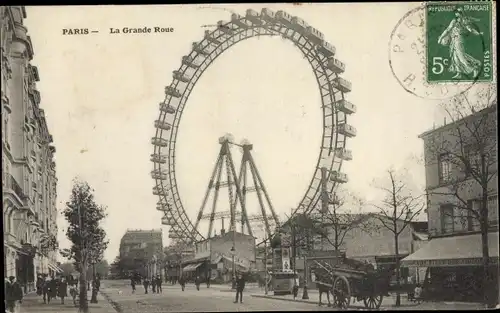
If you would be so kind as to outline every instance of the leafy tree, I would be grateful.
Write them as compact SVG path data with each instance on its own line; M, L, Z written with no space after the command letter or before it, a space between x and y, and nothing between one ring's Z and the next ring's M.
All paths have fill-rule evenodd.
M495 214L496 206L489 208L489 203L492 195L496 194L496 187L498 161L497 154L497 113L496 83L478 87L467 93L457 96L446 102L441 104L443 110L451 122L444 131L424 135L425 145L425 165L430 166L437 166L440 174L439 188L429 191L429 195L432 205L452 204L453 209L444 214L454 222L458 221L463 230L479 230L481 234L483 281L484 304L491 307L497 302L498 293L492 294L499 282L490 271L490 256L488 240L488 231L493 225L490 217Z
M63 255L74 262L75 267L80 274L80 310L84 312L88 312L87 290L87 271L90 264L99 262L103 258L103 254L109 242L106 238L106 233L99 223L107 216L105 212L106 208L97 204L94 199L94 190L85 182L74 179L70 201L66 203L66 207L63 212L64 215L69 224L66 234L67 238L72 242L71 248L63 251Z
M73 263L71 262L65 262L60 265L60 269L61 268L63 272L62 275L66 276L66 277L73 274L75 270L75 267Z
M393 169L389 169L386 176L382 181L376 182L377 189L381 190L383 194L383 198L379 204L374 204L377 214L370 214L379 221L383 228L392 233L394 237L394 243L396 262L396 285L397 291L396 306L400 306L401 301L400 296L400 267L399 244L399 235L418 217L420 213L424 211L426 204L423 195L415 194L415 189L411 185L411 181L408 180L409 176L408 173L397 172Z

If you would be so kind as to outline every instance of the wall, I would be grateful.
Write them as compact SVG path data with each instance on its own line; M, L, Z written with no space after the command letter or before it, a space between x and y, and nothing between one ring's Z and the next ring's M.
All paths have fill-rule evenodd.
M358 258L363 258L375 256L395 255L394 233L383 227L381 222L377 218L371 217L367 223L377 230L375 230L368 232L357 228L353 229L347 233L344 239L344 243L341 248L341 249L345 250L347 257ZM399 255L411 253L412 235L412 231L410 226L407 226L403 232L399 236ZM333 246L329 245L325 240L325 245L326 249L333 249ZM398 227L402 227L404 223L400 222ZM334 242L334 238L330 238L330 241Z

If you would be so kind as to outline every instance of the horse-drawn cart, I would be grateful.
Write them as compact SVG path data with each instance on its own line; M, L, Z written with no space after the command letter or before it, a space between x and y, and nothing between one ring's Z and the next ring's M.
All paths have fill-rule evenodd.
M339 308L347 309L351 303L351 298L355 301L363 301L365 307L369 309L376 309L380 308L384 296L387 296L390 284L391 271L377 271L369 264L354 260L343 258L340 264L333 265L323 262L314 260L310 269L315 273L316 279L316 283L329 287L333 297L333 305Z

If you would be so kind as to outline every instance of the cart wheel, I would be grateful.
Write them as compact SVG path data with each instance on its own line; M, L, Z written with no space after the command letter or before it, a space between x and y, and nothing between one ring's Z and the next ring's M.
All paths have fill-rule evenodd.
M363 301L366 308L371 309L379 309L381 305L383 298L383 296L382 295L378 295L376 296L369 296L364 298Z
M335 307L343 309L347 309L350 305L351 295L349 281L344 276L340 276L335 279L333 284L333 288L332 292L333 298L333 302Z

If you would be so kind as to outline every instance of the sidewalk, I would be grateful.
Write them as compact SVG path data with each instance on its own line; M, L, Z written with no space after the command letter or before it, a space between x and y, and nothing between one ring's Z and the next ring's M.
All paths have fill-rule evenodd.
M51 303L44 304L42 296L39 296L34 293L30 293L25 295L19 309L20 313L68 313L74 313L78 312L78 307L75 307L71 298L71 297L65 298L65 304L61 304L61 299L59 298L51 300ZM89 313L115 313L117 312L105 298L99 293L97 297L98 303L90 303L91 292L88 293L89 305Z
M475 303L451 302L428 302L416 303L408 301L405 296L401 296L401 306L396 308L399 310L475 310L483 308L481 304ZM308 291L309 300L302 300L302 290L300 290L297 298L294 300L292 295L288 295L274 296L272 291L269 291L267 296L263 292L251 294L252 298L253 297L284 301L294 301L311 304L312 305L318 305L319 301L319 293L315 290ZM396 309L395 304L396 296L392 294L391 296L383 298L380 310ZM365 309L363 301L353 302L353 298L351 298L350 308L355 309ZM324 305L328 304L328 300L324 294L321 301ZM330 295L330 301L332 301L332 297Z

